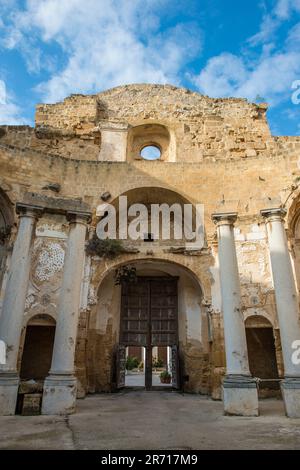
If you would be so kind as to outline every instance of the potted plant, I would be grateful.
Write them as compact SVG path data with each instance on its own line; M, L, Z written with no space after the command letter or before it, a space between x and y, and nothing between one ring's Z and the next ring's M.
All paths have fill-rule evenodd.
M171 374L166 370L164 370L160 375L160 379L161 383L168 384L172 383L171 382Z

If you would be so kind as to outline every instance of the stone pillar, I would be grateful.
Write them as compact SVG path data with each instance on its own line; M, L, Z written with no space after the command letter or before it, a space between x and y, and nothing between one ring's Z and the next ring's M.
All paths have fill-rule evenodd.
M268 237L269 248L276 303L283 357L285 378L281 384L281 388L287 416L292 417L300 417L300 365L293 357L295 350L299 348L300 332L300 323L298 299L288 246L284 225L284 218L286 211L281 208L261 210L261 214L265 219Z
M167 370L171 375L172 369L172 348L169 346L167 346Z
M241 310L241 300L238 268L234 237L234 223L237 217L237 213L219 213L211 215L213 220L217 225L218 241L218 252L219 258L223 316L226 359L226 375L223 382L223 398L225 414L233 415L254 416L258 416L258 399L256 382L250 377L246 338L243 314Z
M145 375L146 371L146 348L144 347L142 347L142 354L143 368L143 372Z
M0 320L0 340L4 342L6 350L6 364L0 364L0 415L13 415L15 412L19 382L19 378L17 370L17 363L24 311L25 302L27 293L30 269L32 240L34 235L37 218L42 214L43 210L41 207L21 203L17 203L16 210L20 218L17 236L14 244L11 261L10 269L7 280Z
M51 368L48 376L45 381L44 386L42 409L42 414L69 414L75 411L77 382L74 372L74 364L76 340L79 316L81 284L82 282L85 250L86 224L90 218L90 213L74 212L70 212L66 215L70 223L70 227L64 264L64 269L58 309L58 315L53 352Z

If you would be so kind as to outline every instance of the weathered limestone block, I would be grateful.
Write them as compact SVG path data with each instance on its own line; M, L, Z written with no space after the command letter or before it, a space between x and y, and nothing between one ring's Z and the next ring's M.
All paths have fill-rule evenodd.
M285 379L281 384L281 389L283 397L285 407L286 415L291 418L299 418L300 414L300 379Z
M226 415L249 416L258 416L259 412L258 409L257 388L255 383L246 379L242 376L240 381L237 381L235 377L232 383L230 377L226 377L223 382L223 395L224 411Z
M22 411L21 412L22 416L28 416L39 415L40 413L42 394L34 393L36 394L24 394L22 407Z

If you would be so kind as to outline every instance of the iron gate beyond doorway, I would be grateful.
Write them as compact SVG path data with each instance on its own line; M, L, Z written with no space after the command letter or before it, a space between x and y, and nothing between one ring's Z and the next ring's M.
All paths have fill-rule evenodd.
M144 347L146 352L145 357L145 386L148 391L152 386L152 348L156 346L167 346L172 347L172 386L179 389L178 333L178 297L177 284L178 278L174 277L138 277L136 283L122 283L122 291L120 325L120 341L119 350L117 356L117 380L119 389L125 385L124 355L126 346L135 346Z

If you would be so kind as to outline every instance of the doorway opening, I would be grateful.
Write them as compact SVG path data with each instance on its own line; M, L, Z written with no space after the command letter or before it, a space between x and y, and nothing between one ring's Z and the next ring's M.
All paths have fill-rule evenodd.
M20 375L21 380L28 380L43 381L48 375L51 365L55 333L55 322L51 317L44 315L34 316L26 327L26 332L21 364Z
M172 348L169 346L156 346L152 348L152 387L165 387L172 387Z
M154 277L140 276L133 282L122 282L120 333L120 341L116 357L117 361L116 367L117 371L117 389L126 386L144 386L148 391L155 387L168 387L177 389L180 387L179 380L178 351L178 310L177 277ZM128 367L132 367L131 372Z
M35 415L40 414L44 380L48 376L51 365L55 334L56 323L54 319L47 315L42 314L32 317L26 328L24 344L20 368L20 384L18 392L18 397L16 409L16 414L29 415Z
M276 355L275 341L272 324L265 318L260 316L252 316L247 318L245 323L248 354L250 371L252 376L260 379L259 384L259 397L263 398L265 397L280 396L280 386Z
M126 360L125 383L125 387L140 387L145 388L145 348L137 346L127 346L126 349Z

